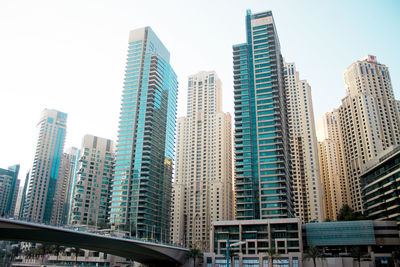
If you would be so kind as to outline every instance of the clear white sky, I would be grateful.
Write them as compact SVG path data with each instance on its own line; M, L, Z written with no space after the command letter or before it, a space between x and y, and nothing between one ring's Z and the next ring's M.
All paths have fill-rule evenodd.
M256 12L272 10L275 20L284 58L289 62L295 62L302 79L307 79L312 88L315 117L340 105L345 93L342 74L346 66L368 54L376 55L378 60L389 67L396 98L400 98L400 0L337 0L333 1L309 0L204 0L200 1L180 0L154 0L150 1L128 0L34 0L0 0L0 167L5 168L13 164L21 163L20 179L24 177L31 164L36 135L36 126L41 111L45 108L52 108L68 113L67 137L66 146L80 146L83 134L91 134L116 140L129 30L150 25L171 53L171 64L179 77L178 116L185 116L186 109L187 76L202 70L215 70L223 82L224 110L233 112L232 44L245 42L245 18L246 8Z

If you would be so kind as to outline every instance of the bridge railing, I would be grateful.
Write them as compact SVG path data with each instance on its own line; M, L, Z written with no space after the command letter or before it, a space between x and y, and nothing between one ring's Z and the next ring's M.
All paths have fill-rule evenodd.
M99 227L92 225L56 225L48 223L40 222L33 222L22 218L8 217L4 216L0 218L1 218L33 224L46 226L58 228L86 233L95 234L101 236L106 236L110 237L127 239L129 240L145 242L151 244L157 244L170 246L180 248L186 248L183 246L177 245L172 243L162 242L155 239L143 238L138 238L134 236L129 235L129 232L118 229L112 230L114 229L107 228L99 229Z

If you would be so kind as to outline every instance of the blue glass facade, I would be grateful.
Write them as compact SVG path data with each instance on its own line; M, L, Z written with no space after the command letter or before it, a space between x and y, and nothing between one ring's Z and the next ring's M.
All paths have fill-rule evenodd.
M287 114L283 67L279 43L271 11L253 14L248 10L246 18L246 27L247 43L233 45L234 81L235 115L235 146L236 162L235 171L236 177L237 219L260 219L293 217L293 203L291 173L289 160L290 152L287 124Z
M380 158L377 158L374 165L372 160L369 164L371 164L369 169L360 176L361 189L365 215L372 220L395 220L400 230L400 184L399 180L400 176L400 146L397 146L391 151Z
M72 205L73 197L75 193L76 178L78 170L78 161L81 155L79 154L81 153L79 149L74 147L71 147L67 153L69 154L70 160L70 169L69 174L71 177L71 184L69 185L67 202L68 208L66 216L67 218L67 223L70 224L70 222L72 211Z
M15 202L16 198L16 194L18 194L18 190L19 182L17 181L20 167L20 165L15 165L8 168L9 169L4 169L0 168L0 214L3 216L14 216Z
M49 185L47 190L46 201L44 212L44 216L43 221L46 222L50 222L52 215L54 199L55 194L56 190L57 181L59 177L59 170L60 166L61 158L63 151L66 134L66 127L61 127L59 128L55 127L54 130L58 129L57 130L57 134L53 136L54 140L52 140L52 144L50 146L53 150L50 160L51 164L49 180ZM55 126L61 121L66 122L67 117L66 113L59 112L57 115L57 119L53 122Z
M67 114L56 110L50 110L46 109L42 112L40 121L38 125L38 138L34 160L29 179L29 185L24 210L24 217L28 220L35 222L44 222L49 223L51 220L57 181L60 175L59 171L61 159L63 151L66 134L66 128Z
M172 175L172 166L174 150L174 137L176 117L177 85L177 78L169 63L169 53L151 29L148 27L131 31L121 108L116 159L113 181L110 217L110 222L115 225L124 225L138 237L161 240L166 241L169 237L169 218Z
M307 244L310 246L333 246L356 245L376 245L373 221L366 220L364 221L349 221L335 222L313 223L307 223L306 228Z

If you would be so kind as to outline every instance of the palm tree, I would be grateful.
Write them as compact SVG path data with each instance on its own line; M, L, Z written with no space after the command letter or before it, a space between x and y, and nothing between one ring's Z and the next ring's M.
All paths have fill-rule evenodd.
M239 256L239 252L237 251L235 251L231 252L230 250L230 259L232 263L233 267L234 265L234 263L235 257Z
M358 263L358 266L360 267L361 265L362 258L365 258L365 260L370 260L366 258L369 256L368 254L363 252L360 247L356 246L358 247L353 247L351 250L351 257L355 259Z
M56 254L56 259L58 262L59 254L60 252L64 251L64 247L63 247L59 245L53 245L51 248L51 252Z
M272 247L268 249L267 252L269 260L269 266L271 267L273 266L273 262L275 258L276 259L279 258L279 254L278 253L274 247Z
M18 257L20 253L20 249L19 245L17 246L13 246L11 250L12 259L10 260L12 261L17 257Z
M23 255L24 253L24 256L28 258L32 258L34 257L36 253L36 249L32 247L31 248L24 250Z
M395 267L399 267L399 263L398 262L400 258L400 250L396 249L397 250L392 251L392 256Z
M7 249L0 249L0 258L2 259L2 263L3 265L1 266L8 266L5 264L9 264L6 262L8 262L8 258L12 257L11 256L11 254L10 253L5 250Z
M37 253L41 258L41 262L43 263L45 255L51 252L51 246L48 244L40 244L37 248Z
M193 266L196 266L196 261L197 259L201 259L203 256L203 254L200 249L195 248L191 248L188 253L187 255L188 259L194 258L193 259Z
M304 255L304 259L312 259L313 261L313 266L316 267L316 259L319 258L323 258L324 254L323 253L320 249L315 246L310 246L307 250L306 254Z
M74 247L72 248L71 249L71 254L72 252L75 256L75 266L77 263L77 259L79 255L82 250L78 247Z
M3 259L4 258L6 253L5 254L5 250L1 249L0 250L0 258Z

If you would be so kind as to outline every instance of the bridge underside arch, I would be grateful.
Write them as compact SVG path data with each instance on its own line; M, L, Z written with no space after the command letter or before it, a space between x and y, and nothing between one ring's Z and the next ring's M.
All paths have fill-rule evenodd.
M4 219L0 219L0 239L4 240L55 244L59 245L79 248L102 252L131 259L138 262L151 266L182 266L186 261L187 249L182 249L139 241L81 232L54 227L34 224Z

